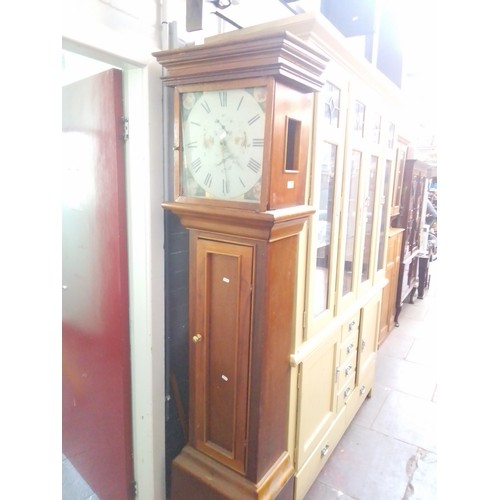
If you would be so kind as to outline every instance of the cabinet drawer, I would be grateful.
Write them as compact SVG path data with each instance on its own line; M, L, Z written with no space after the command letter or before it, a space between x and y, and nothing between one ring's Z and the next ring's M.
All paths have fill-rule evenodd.
M372 356L371 360L364 370L359 374L359 380L358 384L357 391L362 399L364 399L373 386L374 379L375 375L376 361L376 356Z
M358 411L371 389L372 389L375 375L375 357L373 357L369 364L366 367L359 375L358 383L354 389L352 397L349 398L346 405L346 426L350 423Z
M356 356L356 351L354 351L338 369L339 373L337 378L338 386L343 387L347 381L349 377L355 374L357 357Z
M359 310L355 315L351 316L349 320L342 325L341 340L343 341L347 339L351 335L359 330L360 316Z
M349 335L346 340L342 342L340 349L340 363L343 365L350 357L354 355L357 350L358 344L358 331L356 330Z
M337 400L337 412L341 411L342 407L346 405L352 397L354 393L355 387L355 371L353 371L343 386L339 390Z
M294 500L302 500L316 479L321 470L326 463L335 447L336 447L346 428L345 423L344 413L340 413L336 419L325 434L321 442L315 448L295 477Z

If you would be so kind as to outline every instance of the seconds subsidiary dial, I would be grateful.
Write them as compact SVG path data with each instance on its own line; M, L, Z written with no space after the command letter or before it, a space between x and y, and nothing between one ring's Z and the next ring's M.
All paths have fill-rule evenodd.
M266 87L255 87L244 89L228 89L181 94L183 169L183 194L187 196L208 197L226 200L249 201L259 201L264 149Z

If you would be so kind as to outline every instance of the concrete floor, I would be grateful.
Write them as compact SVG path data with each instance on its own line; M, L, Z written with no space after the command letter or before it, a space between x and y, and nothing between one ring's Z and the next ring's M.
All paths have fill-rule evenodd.
M374 387L371 398L366 400L322 470L304 500L354 499L359 500L405 500L409 499L432 500L437 499L437 379L436 375L437 329L437 296L432 278L422 300L415 298L414 304L404 303L399 319L400 327L395 327L379 349ZM437 261L430 265L433 279L436 271Z

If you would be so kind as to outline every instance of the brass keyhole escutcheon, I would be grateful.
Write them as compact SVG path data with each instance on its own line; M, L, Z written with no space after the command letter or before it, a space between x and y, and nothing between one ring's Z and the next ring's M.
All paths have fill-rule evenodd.
M192 339L194 343L198 343L202 340L202 336L199 334L197 334L193 336Z

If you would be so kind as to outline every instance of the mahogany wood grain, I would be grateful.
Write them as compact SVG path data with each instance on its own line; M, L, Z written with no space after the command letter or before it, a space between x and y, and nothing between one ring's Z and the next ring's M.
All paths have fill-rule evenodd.
M287 447L290 379L289 358L294 327L298 254L298 235L313 209L305 206L273 212L247 214L243 221L241 211L225 211L224 225L216 215L202 217L198 205L173 203L167 205L190 230L190 319L189 336L201 335L201 342L190 341L190 427L189 446L174 460L172 470L172 498L187 498L185 488L210 489L203 498L227 498L214 492L212 486L206 485L206 478L222 474L224 484L216 486L232 498L260 498L276 497L293 475L293 468ZM229 491L237 484L239 496L231 497Z

